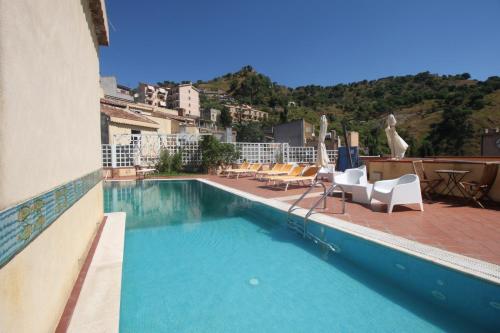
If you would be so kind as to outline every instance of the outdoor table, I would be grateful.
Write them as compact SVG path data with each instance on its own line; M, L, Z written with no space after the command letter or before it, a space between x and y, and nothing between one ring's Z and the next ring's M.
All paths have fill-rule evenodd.
M441 194L446 195L452 194L453 189L458 188L463 197L467 197L466 196L461 187L459 186L459 182L464 178L466 174L470 173L470 170L459 170L445 169L435 170L435 171L439 176L445 183L445 187ZM447 178L443 175L448 175L448 180Z

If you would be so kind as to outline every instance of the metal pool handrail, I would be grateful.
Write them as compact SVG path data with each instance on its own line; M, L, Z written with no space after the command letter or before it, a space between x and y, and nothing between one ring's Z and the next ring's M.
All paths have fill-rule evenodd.
M307 237L328 247L333 251L335 251L335 247L331 244L307 232L307 225L309 217L313 214L318 205L323 201L323 209L327 208L326 207L326 202L327 198L335 189L339 188L342 193L342 214L346 213L345 212L345 192L341 185L333 184L327 189L324 183L319 180L315 180L311 185L309 189L302 194L290 207L288 210L287 221L289 226L290 226L297 231L302 233L303 237L306 238ZM302 228L294 222L292 222L291 215L292 212L301 207L298 207L299 202L303 200L307 194L309 194L317 185L321 185L323 188L323 193L318 201L317 200L307 213L304 218Z

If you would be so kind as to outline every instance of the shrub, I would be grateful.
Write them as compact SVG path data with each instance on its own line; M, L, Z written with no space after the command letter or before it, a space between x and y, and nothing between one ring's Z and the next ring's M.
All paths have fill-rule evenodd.
M205 172L223 165L227 165L232 163L236 161L239 157L239 152L237 152L234 145L227 143L222 143L214 137L210 135L206 135L200 143L200 147L202 156L202 167Z
M179 151L172 156L172 170L176 172L179 172L183 170L182 159L182 151Z
M171 155L168 149L162 149L159 160L156 165L157 170L162 173L169 173L178 172L182 171L182 152L177 152Z

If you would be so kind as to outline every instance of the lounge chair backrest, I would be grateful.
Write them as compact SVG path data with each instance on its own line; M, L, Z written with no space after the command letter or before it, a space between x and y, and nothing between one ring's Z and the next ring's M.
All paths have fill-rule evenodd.
M345 169L346 178L350 184L366 184L367 182L367 173L366 166L364 165L357 168Z
M276 163L271 169L271 171L281 171L281 169L282 169L284 165L279 163Z
M491 187L493 184L496 178L498 170L498 164L496 163L486 163L484 167L482 176L479 185L485 185L489 187Z
M249 167L250 163L246 162L243 162L241 166L238 168L243 169L244 169Z
M427 179L424 168L422 159L417 161L412 161L414 172L420 179L421 180L425 180Z
M416 181L419 181L418 176L414 174L408 174L401 176L397 181L397 185L407 184L412 183Z
M284 164L281 170L280 171L289 173L292 169L294 165L292 164Z
M349 184L361 184L363 183L362 178L363 180L363 171L355 169L350 170L350 171L345 173L347 182Z
M302 176L307 177L315 176L318 172L319 168L315 166L313 166L308 168L303 172Z
M258 163L254 163L256 164L252 164L249 169L253 171L257 171L261 168L262 164Z
M294 168L293 169L290 173L289 175L292 176L300 176L302 173L305 167L299 166L298 166Z

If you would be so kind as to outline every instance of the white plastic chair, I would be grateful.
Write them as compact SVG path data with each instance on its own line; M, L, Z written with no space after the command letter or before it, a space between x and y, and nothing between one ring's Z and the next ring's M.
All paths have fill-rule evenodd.
M348 169L347 168L343 174L335 175L333 180L335 184L340 185L346 193L352 193L352 185L364 185L368 184L366 166L362 166L357 168Z
M375 199L388 205L387 213L392 213L394 205L405 204L419 204L421 211L424 211L421 193L419 176L412 174L406 174L399 178L395 179L378 181L374 183L370 202Z

